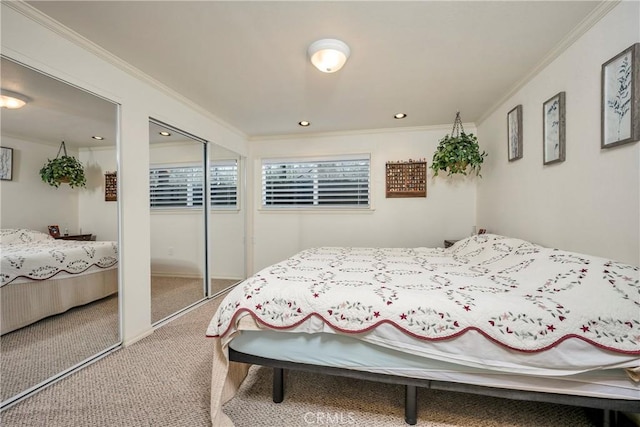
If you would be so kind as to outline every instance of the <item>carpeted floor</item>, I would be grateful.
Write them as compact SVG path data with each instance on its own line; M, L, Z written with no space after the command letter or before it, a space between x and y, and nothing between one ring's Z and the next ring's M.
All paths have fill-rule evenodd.
M0 397L2 401L38 384L56 374L75 365L119 342L117 317L118 303L117 294L83 306L73 308L62 314L50 317L0 337ZM152 279L152 305L151 309L152 323L163 319L202 298L202 281L197 279L189 279L173 277L154 277ZM212 279L212 292L218 292L236 282L235 280Z
M212 342L204 336L207 326L219 303L219 298L209 301L159 328L150 336L128 347L117 351L0 413L0 425L11 426L173 426L196 427L210 425L209 408ZM225 405L224 409L238 427L334 425L383 426L403 426L403 388L398 386L321 375L291 372L288 376L284 403L275 404L270 400L271 374L267 368L253 367L237 396ZM585 410L557 405L523 402L437 391L419 390L419 426L441 427L498 426L556 427L591 426Z

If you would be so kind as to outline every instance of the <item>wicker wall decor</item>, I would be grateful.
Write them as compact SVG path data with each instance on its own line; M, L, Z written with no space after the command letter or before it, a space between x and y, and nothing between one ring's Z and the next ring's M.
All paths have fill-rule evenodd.
M386 167L386 198L426 197L426 187L427 183L426 166L426 159L416 160L409 159L408 161L387 162Z
M105 172L105 201L117 201L117 172Z

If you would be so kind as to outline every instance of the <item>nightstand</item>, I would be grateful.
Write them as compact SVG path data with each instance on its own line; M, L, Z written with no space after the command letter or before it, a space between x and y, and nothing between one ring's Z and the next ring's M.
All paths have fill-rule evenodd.
M454 244L460 240L444 240L444 247L446 248L450 247Z
M64 240L88 241L90 241L95 240L95 236L91 234L79 234L77 235L62 235L58 237L55 237L55 239Z

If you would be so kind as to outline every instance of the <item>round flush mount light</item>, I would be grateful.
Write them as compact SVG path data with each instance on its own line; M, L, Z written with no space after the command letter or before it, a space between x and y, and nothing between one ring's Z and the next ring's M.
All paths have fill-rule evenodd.
M308 121L303 120L303 121L298 122L298 125L302 127L306 127L310 126L311 123Z
M321 39L311 44L308 49L308 53L310 60L315 67L322 72L327 73L332 73L338 71L343 67L350 55L350 49L346 43L336 39Z
M31 100L27 97L18 93L3 89L1 89L0 94L0 108L17 109L22 107Z
M162 136L168 137L166 136L171 136L171 133L166 131L162 131L158 133Z
M91 137L94 139L97 140L104 140L104 137L97 135Z
M407 114L403 113L398 113L394 115L394 118L397 119L403 119L407 117Z

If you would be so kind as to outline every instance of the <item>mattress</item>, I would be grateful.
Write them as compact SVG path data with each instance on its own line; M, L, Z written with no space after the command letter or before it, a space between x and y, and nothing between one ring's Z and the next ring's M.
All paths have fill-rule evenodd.
M328 333L307 334L262 330L260 331L242 331L229 342L229 347L243 353L278 360L322 366L326 366L414 378L454 382L500 388L575 395L604 398L640 400L640 387L626 373L624 369L616 368L590 371L564 376L541 376L502 372L491 369L467 366L408 353L370 343L353 337Z

